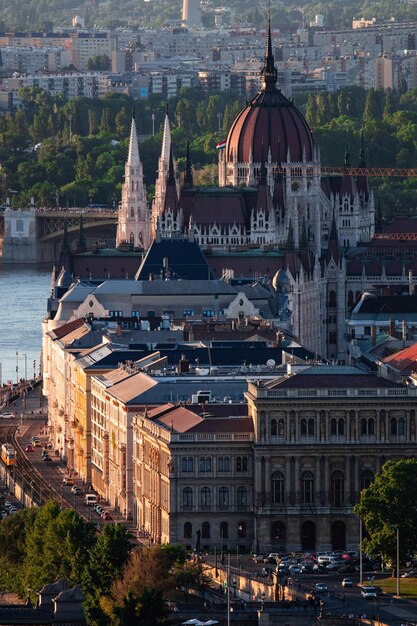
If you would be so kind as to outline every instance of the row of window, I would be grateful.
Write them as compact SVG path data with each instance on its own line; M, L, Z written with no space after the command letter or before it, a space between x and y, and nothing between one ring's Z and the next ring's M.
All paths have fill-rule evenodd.
M339 506L344 503L345 485L345 478L343 472L339 471L334 471L331 476L330 487L330 495L331 501L334 506ZM301 503L306 504L313 504L315 497L315 478L313 472L309 471L304 471L301 475ZM273 504L285 504L285 482L284 473L277 471L271 475L271 500ZM369 487L374 479L374 474L369 470L365 470L361 475L360 484L361 490Z
M207 507L212 505L212 488L205 486L200 489L199 498L199 505ZM228 487L223 486L218 489L218 507L226 507L230 506L230 492ZM183 507L190 508L194 506L194 493L192 487L185 487L182 492L182 503ZM248 491L246 487L240 486L236 492L236 506L246 506L248 503Z
M247 534L247 527L246 522L242 521L237 523L237 534L238 538L246 538ZM221 522L220 527L219 538L220 540L229 538L229 526L228 522ZM201 537L204 539L209 539L211 536L211 528L209 522L203 522L201 529ZM184 538L193 538L193 527L191 522L186 522L184 525Z
M406 434L406 425L405 418L391 418L389 422L389 431L391 436L401 436ZM316 422L315 418L302 418L300 421L300 436L316 436ZM346 433L346 422L345 418L331 418L330 423L330 436L344 436ZM376 431L376 420L373 418L361 418L359 423L360 431L360 435L375 435ZM285 420L281 418L280 420L272 419L270 423L270 437L285 437Z
M200 457L198 460L199 473L212 472L213 462L212 457ZM231 468L231 460L229 456L221 456L217 458L217 472L229 472ZM244 472L248 471L248 457L244 456L239 456L235 458L235 471L240 472ZM181 472L194 472L194 457L188 456L190 457L182 457L181 462Z

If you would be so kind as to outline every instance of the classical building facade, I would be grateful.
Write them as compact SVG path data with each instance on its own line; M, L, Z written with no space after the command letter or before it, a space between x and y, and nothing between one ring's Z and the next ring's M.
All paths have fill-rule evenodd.
M133 417L133 513L137 528L155 542L182 542L191 547L199 544L203 548L253 549L257 552L346 549L357 549L359 538L359 522L352 512L362 489L368 487L386 460L413 457L417 451L415 406L417 387L398 384L351 367L307 366L268 381L249 382L247 396L249 417L216 417L215 407L211 417L171 404L143 412Z

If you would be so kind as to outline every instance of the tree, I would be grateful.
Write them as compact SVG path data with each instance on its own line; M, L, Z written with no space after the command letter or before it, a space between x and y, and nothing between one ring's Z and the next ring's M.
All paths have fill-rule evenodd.
M417 459L405 459L397 462L389 461L385 463L380 474L376 476L374 482L366 489L361 492L360 503L354 507L354 513L362 519L367 535L363 542L363 548L371 556L382 555L385 562L396 563L396 529L399 528L400 544L400 562L404 563L417 550Z
M105 54L94 55L88 59L87 66L88 71L107 71L111 69L111 59Z
M102 599L109 596L113 582L119 578L123 567L127 561L130 550L129 536L125 528L119 524L105 526L99 535L96 543L89 552L89 557L82 575L82 585L85 598L85 608L89 624L100 626L111 623L104 613Z

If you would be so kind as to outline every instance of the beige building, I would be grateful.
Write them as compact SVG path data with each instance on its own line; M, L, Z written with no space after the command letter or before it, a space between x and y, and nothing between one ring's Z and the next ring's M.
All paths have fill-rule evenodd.
M133 419L133 515L138 530L155 542L181 542L192 547L200 543L202 548L240 547L265 552L281 549L288 551L308 550L357 549L359 537L359 522L352 512L361 491L370 484L386 460L413 457L417 452L415 407L417 388L398 384L354 368L316 365L304 367L271 380L250 382L247 394L249 417L217 417L197 414L184 407L167 405L138 414ZM237 408L230 406L228 416Z

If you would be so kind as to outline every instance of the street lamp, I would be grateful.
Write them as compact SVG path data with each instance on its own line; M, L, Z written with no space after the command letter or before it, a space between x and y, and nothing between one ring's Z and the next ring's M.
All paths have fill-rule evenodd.
M25 375L24 382L23 399L23 403L24 411L26 411L26 404L27 384L27 354L25 353L23 354L24 358L24 369Z
M396 585L396 593L397 597L400 597L400 555L399 534L399 526L397 526L396 529L396 559L397 561L396 566L397 564L396 571L397 578Z
M19 382L19 354L17 350L16 352L16 382L17 386Z

